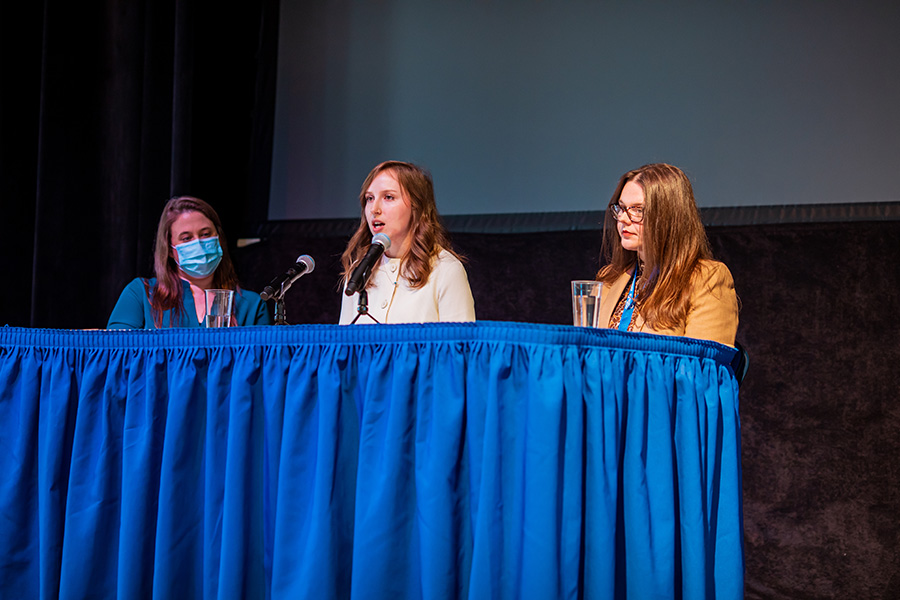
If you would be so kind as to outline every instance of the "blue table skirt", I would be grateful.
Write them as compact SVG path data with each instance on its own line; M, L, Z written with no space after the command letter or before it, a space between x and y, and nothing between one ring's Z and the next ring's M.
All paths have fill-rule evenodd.
M0 596L30 598L742 598L743 583L739 395L730 364L735 350L711 342L563 326L480 322L467 324L241 328L217 330L87 331L0 329Z

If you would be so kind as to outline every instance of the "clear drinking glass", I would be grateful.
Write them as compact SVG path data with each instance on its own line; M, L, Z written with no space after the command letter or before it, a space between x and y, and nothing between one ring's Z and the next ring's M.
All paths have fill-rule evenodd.
M231 325L232 310L234 293L232 290L214 289L209 289L205 291L206 305L206 311L205 324L207 328L227 327Z
M573 323L575 326L588 327L598 327L600 293L602 285L600 281L584 280L571 281L572 287Z

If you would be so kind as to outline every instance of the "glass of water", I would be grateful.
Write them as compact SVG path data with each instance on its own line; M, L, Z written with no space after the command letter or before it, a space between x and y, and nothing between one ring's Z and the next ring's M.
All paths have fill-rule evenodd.
M598 281L586 280L571 281L572 289L573 323L575 326L586 327L598 327L600 293L602 284Z
M206 311L205 324L207 328L227 327L231 325L234 291L221 289L208 289L205 291L206 305Z

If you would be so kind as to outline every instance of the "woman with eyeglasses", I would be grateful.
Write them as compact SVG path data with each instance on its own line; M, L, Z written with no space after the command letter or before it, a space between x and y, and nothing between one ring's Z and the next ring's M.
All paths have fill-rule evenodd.
M170 199L162 211L157 231L154 256L154 279L136 278L125 287L108 321L107 329L157 329L167 327L202 327L205 314L205 289L234 289L232 325L271 325L272 321L265 304L257 293L240 288L228 251L219 217L214 209L204 201L188 195Z
M738 301L731 273L723 263L713 260L709 242L697 208L690 182L682 170L667 164L650 164L628 172L621 177L606 213L602 249L607 264L596 275L602 283L599 316L600 326L625 330L710 340L734 346L738 320Z

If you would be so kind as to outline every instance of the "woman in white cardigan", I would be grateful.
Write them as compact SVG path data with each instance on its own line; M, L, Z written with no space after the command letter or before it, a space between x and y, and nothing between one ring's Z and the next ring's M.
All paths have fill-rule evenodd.
M374 268L365 289L368 297L367 314L358 319L359 296L342 294L341 324L362 323L458 322L475 320L474 302L461 257L451 249L447 233L440 221L436 206L432 178L428 172L414 164L390 160L375 167L363 183L360 194L361 216L360 224L342 256L344 289L354 268L365 255L375 234L386 234L392 242Z

